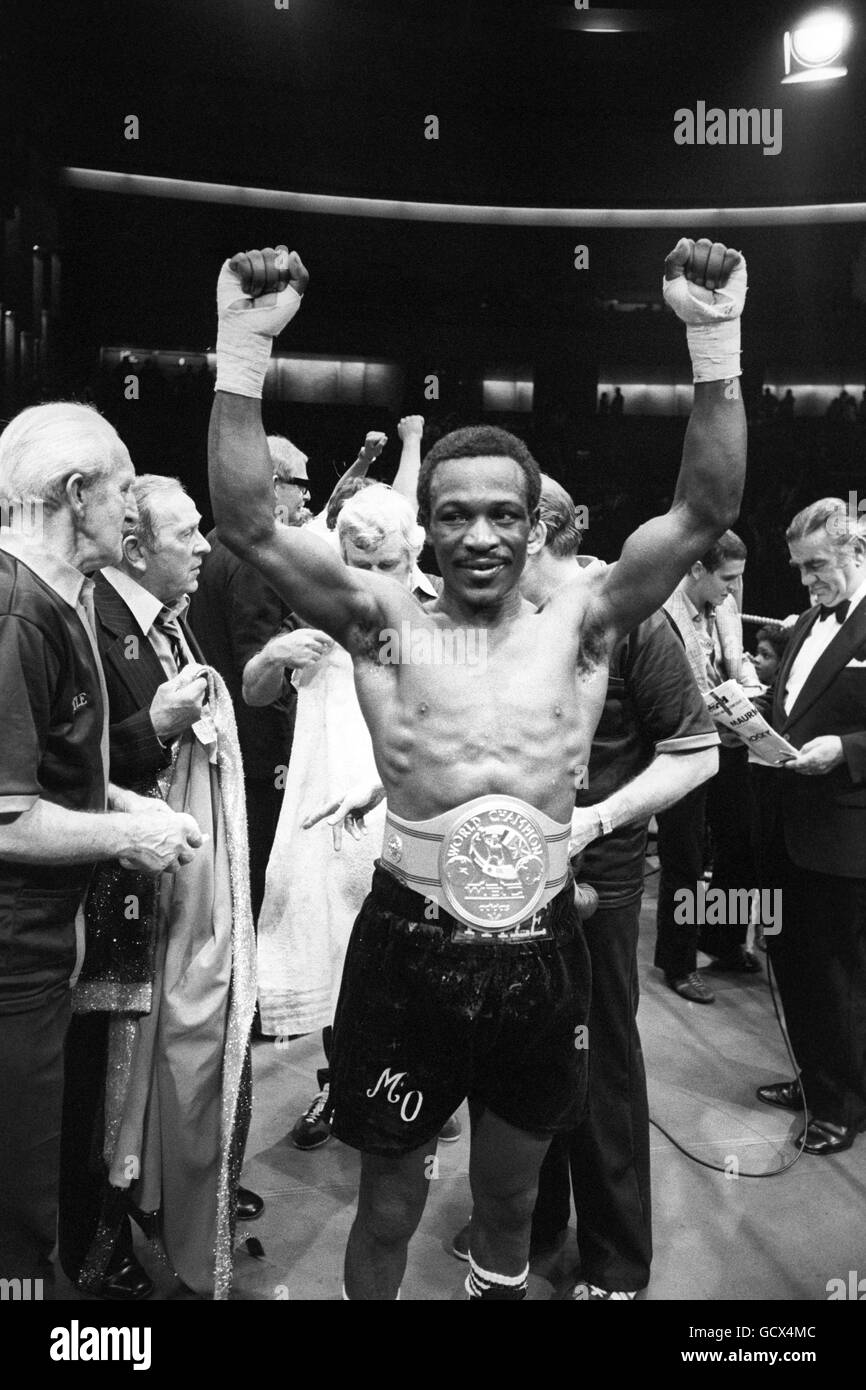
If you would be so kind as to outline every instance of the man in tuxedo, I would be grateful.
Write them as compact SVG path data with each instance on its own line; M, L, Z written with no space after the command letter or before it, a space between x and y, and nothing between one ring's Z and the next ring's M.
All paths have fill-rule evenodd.
M848 1149L866 1125L866 535L839 498L824 498L796 514L786 533L792 563L797 569L814 605L797 620L772 688L758 702L773 726L800 751L796 759L777 769L757 769L764 881L783 892L781 929L776 936L765 931L801 1079L759 1087L761 1101L792 1110L809 1109L803 1151L820 1157Z
M126 527L120 564L102 569L95 582L97 634L109 698L111 773L120 784L197 807L209 839L200 882L116 873L100 864L86 906L87 952L73 1000L76 1011L68 1041L61 1163L60 1259L68 1276L106 1299L133 1300L149 1295L152 1283L134 1255L123 1189L145 1213L162 1209L162 1236L176 1270L199 1294L211 1293L218 1182L220 1076L230 1019L228 987L236 988L238 964L233 946L233 895L226 891L218 772L200 740L207 737L203 655L183 616L209 546L199 530L199 511L176 479L144 474L132 484L138 517ZM248 1220L262 1212L262 1199L240 1187L237 1192L237 1213ZM112 1163L103 1152L103 1135L113 1128L123 1151ZM239 1099L234 1130L241 1153L249 1111ZM132 920L126 906L132 899L138 908ZM158 1149L170 1157L160 1164Z

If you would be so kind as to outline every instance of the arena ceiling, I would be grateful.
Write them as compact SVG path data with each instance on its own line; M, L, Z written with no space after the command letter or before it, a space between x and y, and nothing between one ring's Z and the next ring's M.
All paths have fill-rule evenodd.
M5 22L3 71L8 139L20 172L28 150L36 150L49 167L74 166L341 196L524 206L618 208L753 206L862 200L866 186L866 21L855 28L847 79L817 87L782 87L782 33L809 5L706 2L578 10L567 0L285 0L86 0L30 1ZM471 319L479 353L497 341L508 358L549 328L563 332L606 300L652 297L671 233L415 226L301 214L287 221L272 214L93 194L65 193L63 235L73 275L99 277L105 291L100 337L116 338L131 301L144 336L158 329L172 341L199 341L208 332L213 260L239 245L286 238L304 249L318 278L318 308L305 317L306 346L315 347L339 322L346 347L362 338L375 351L402 330L404 350L421 323L444 342ZM716 231L745 248L764 285L765 357L776 327L789 352L824 350L806 328L810 314L828 310L827 350L858 355L858 276L863 277L865 226ZM782 149L770 156L759 146L678 146L673 139L676 110L706 106L782 110ZM582 241L590 247L590 274L575 272L572 247ZM606 16L623 32L593 33L577 26ZM145 260L167 293L129 271ZM138 118L138 139L124 138L130 114ZM430 115L438 118L438 139L425 138Z

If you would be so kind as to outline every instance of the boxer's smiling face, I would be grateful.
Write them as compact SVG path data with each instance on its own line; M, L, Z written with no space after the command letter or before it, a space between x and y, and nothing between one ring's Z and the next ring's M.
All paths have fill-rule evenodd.
M495 607L517 584L525 564L527 542L533 522L527 507L527 479L517 462L505 456L447 459L437 466L432 478L429 532L447 592L472 608Z

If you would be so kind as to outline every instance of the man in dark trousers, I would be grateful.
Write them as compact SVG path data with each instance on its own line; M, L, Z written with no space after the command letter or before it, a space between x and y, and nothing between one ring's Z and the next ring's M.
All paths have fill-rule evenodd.
M814 605L795 624L772 689L757 702L775 727L799 752L797 758L778 768L754 768L759 807L763 885L782 890L782 920L777 934L765 933L801 1078L762 1086L757 1093L762 1102L797 1111L807 1106L810 1118L803 1138L805 1153L825 1157L848 1149L866 1126L866 543L861 520L851 519L841 498L823 498L796 514L786 533L792 564L797 567Z

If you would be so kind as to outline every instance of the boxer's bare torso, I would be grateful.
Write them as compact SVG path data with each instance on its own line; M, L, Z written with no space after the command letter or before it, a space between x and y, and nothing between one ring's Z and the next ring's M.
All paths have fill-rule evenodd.
M520 600L493 623L473 628L455 623L447 611L447 596L426 610L395 584L380 583L378 596L385 620L381 631L354 632L352 643L356 686L390 809L407 820L428 819L483 794L498 793L519 797L563 823L570 819L577 780L585 766L605 695L610 646L603 633L588 631L582 645L592 582L579 579L558 592L541 611ZM394 652L381 633L400 635Z
M626 543L614 572L564 588L537 613L521 602L518 587L528 548L537 543L537 513L529 482L534 464L509 446L475 455L462 430L454 434L455 455L440 454L422 480L421 513L444 580L443 595L425 614L381 576L361 576L300 531L274 526L271 471L255 384L265 376L259 339L278 331L293 315L309 278L296 253L268 248L239 254L223 268L218 295L224 348L210 431L211 482L215 517L227 543L262 572L296 612L340 641L353 655L358 693L391 809L407 820L428 819L483 793L515 794L562 822L570 818L576 770L585 764L604 699L610 651L616 639L651 613L734 517L741 497L745 456L745 417L735 376L739 368L738 345L725 338L724 357L732 376L699 377L674 499L668 512L645 523ZM746 290L741 254L718 243L681 239L665 261L665 284L678 289L676 312L689 323L702 323L718 286L739 285L712 314L733 323ZM385 628L482 630L488 639L486 652L477 664L406 660L382 662ZM256 323L237 311L241 299Z

